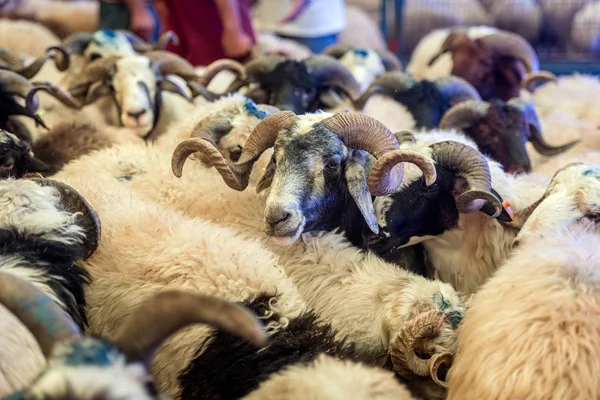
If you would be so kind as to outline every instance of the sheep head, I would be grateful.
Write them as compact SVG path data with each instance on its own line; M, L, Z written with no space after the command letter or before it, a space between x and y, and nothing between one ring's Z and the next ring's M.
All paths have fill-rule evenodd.
M480 99L478 92L466 81L457 77L445 77L432 82L425 80L418 82L403 72L386 73L375 80L368 89L354 104L357 109L363 109L369 99L377 93L391 97L397 102L405 106L412 115L418 128L433 128L437 126L445 112L454 104L467 100Z
M46 164L34 157L31 151L29 144L23 141L16 136L6 131L0 129L0 178L3 179L10 177L15 178L21 178L29 173L39 173L44 174L50 172L50 169Z
M357 216L362 215L369 229L377 233L378 227L366 178L370 163L367 152L377 158L399 146L395 137L386 127L374 119L358 113L316 114L298 117L288 110L268 116L256 126L245 144L241 155L237 163L228 162L209 139L197 139L175 150L172 163L175 176L181 176L184 162L189 155L200 151L220 173L229 187L241 191L247 187L253 164L266 149L273 147L274 151L271 161L257 185L257 192L270 188L265 211L265 227L267 234L284 243L294 242L303 232L331 229L339 224L341 216L350 199L356 204ZM373 188L384 192L386 186L397 186L402 179L403 166L399 165L390 173L387 181L383 180Z
M531 172L531 164L526 148L527 141L531 142L539 153L546 156L553 156L568 150L580 141L575 141L559 146L550 146L544 139L541 133L541 126L534 107L531 103L518 99L512 99L505 103L498 101L487 102L481 101L468 101L455 106L447 112L440 124L440 129L462 129L465 134L473 139L481 150L500 162L509 173Z
M375 200L379 221L386 231L397 239L400 245L416 244L432 236L436 236L457 227L460 214L470 214L478 211L503 221L510 221L510 216L502 205L503 200L492 187L491 174L487 160L475 147L456 141L437 142L425 147L417 141L416 145L405 141L402 149L387 153L375 163L369 176L369 186L373 194L382 197ZM380 182L389 180L389 176L396 164L405 161L411 156L420 158L421 170L411 170L410 174L401 187L391 185L387 191L376 190Z
M196 80L197 76L192 66L184 60L173 54L160 51L152 51L143 56L119 57L107 57L96 60L87 65L75 79L70 89L70 93L83 99L83 104L88 105L105 96L111 96L117 108L118 118L121 125L131 129L141 137L146 137L151 133L159 117L162 90L174 92L190 101L183 88L165 77L170 74L177 75L187 81Z
M432 65L440 55L447 52L451 52L453 64L452 74L461 77L469 82L477 89L484 100L497 99L505 101L518 96L523 80L528 73L537 73L539 69L539 62L535 51L527 41L518 35L513 33L504 31L494 32L476 39L471 38L466 29L460 28L451 32L442 46L440 53L431 60L429 64Z
M543 196L531 205L515 213L514 220L511 225L518 227L520 231L514 242L514 246L520 246L534 239L550 235L560 229L581 229L600 234L600 201L600 166L591 164L573 163L563 167L556 172Z
M65 398L85 400L95 398L125 399L136 400L163 398L157 391L148 367L154 352L167 338L183 328L196 323L207 323L242 337L258 346L264 345L266 338L258 319L248 310L238 305L213 297L195 293L176 291L164 291L142 302L117 332L113 342L100 338L84 336L61 308L30 283L7 273L1 273L0 278L0 303L10 311L31 331L48 361L47 369L26 389L10 396L17 399L34 398Z
M348 69L336 59L326 55L313 55L302 61L290 60L280 56L265 56L250 62L245 66L248 79L235 81L228 91L235 91L246 85L253 84L257 87L246 94L257 103L271 104L281 110L287 110L298 114L315 111L328 101L325 96L335 89L339 90L354 100L360 93L360 86ZM334 104L327 104L327 106L334 106Z

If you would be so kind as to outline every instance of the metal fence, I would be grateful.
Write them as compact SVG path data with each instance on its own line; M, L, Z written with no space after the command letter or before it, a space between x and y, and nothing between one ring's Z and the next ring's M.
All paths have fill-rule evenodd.
M600 75L600 1L578 0L381 0L381 28L390 45L404 62L408 61L412 51L422 36L435 29L456 26L467 26L488 25L515 32L526 38L534 47L539 55L541 68L559 74L568 74L576 72Z

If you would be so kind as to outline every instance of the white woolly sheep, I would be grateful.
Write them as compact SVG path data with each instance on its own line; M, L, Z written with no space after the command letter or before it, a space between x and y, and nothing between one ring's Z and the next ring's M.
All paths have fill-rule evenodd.
M569 166L557 173L542 200L521 215L515 214L515 222L524 223L513 255L480 290L471 301L459 334L459 349L449 376L449 399L469 400L486 398L537 399L558 398L581 399L597 398L600 394L600 385L593 377L600 373L600 364L596 356L596 350L600 345L600 325L594 316L600 312L600 282L598 278L600 247L598 223L600 190L600 166L578 164Z
M13 20L2 18L0 21L0 47L16 54L22 54L34 57L41 57L45 55L47 48L60 45L60 39L43 26L35 22L18 20Z
M104 239L96 252L84 265L92 276L92 284L86 294L88 301L87 309L91 332L109 338L113 336L121 321L134 306L157 291L169 288L194 288L206 294L217 294L230 301L241 301L261 317L271 333L269 346L259 353L242 351L243 345L220 333L207 335L206 329L196 328L183 332L166 342L155 358L152 370L157 376L159 389L171 395L240 397L259 385L256 377L274 372L301 359L309 360L322 351L337 357L353 357L373 363L378 357L387 355L389 344L398 369L407 363L405 374L414 370L419 377L430 374L426 362L415 362L407 348L412 350L416 339L406 331L414 320L417 331L423 330L423 318L410 318L425 315L436 320L436 333L424 351L453 351L455 328L463 309L459 298L450 286L426 280L366 255L356 259L357 250L348 245L330 249L330 260L337 260L335 265L345 265L345 275L357 282L349 287L366 296L363 285L369 282L374 286L373 307L393 310L385 312L372 310L358 326L339 325L350 331L335 331L331 324L339 314L338 309L324 310L321 315L309 312L292 282L280 268L273 268L277 263L274 256L254 240L245 240L230 230L196 218L189 218L137 196L112 177L94 177L92 182L89 177L63 171L55 177L71 183L91 202L102 220ZM371 332L373 314L382 318L383 330L378 328L368 339L356 334L358 327ZM386 272L376 277L360 271L369 270L371 258ZM425 290L413 292L412 285L406 285L406 277ZM380 294L389 290L391 298L382 303ZM251 368L230 368L237 362L255 367ZM152 240L157 232L161 232L160 246ZM228 344L239 347L237 352L230 352ZM318 274L313 282L329 278ZM295 357L290 357L286 348L294 349ZM349 338L343 345L336 339L345 337ZM209 345L201 345L209 337L213 337ZM336 267L326 262L322 265L330 269ZM297 350L307 348L311 355ZM396 345L395 338L398 333L401 339ZM119 305L107 309L108 304Z

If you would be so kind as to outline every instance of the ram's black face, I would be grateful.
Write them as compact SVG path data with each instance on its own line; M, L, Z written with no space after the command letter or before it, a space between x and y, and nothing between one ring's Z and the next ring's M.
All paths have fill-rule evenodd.
M278 65L274 71L261 77L259 83L262 90L266 95L266 99L267 103L276 107L281 110L292 111L297 114L302 114L315 111L318 107L319 103L318 97L320 88L319 83L307 70L303 63L293 60L286 60ZM252 98L257 102L263 102L264 99Z
M457 181L453 174L442 168L436 166L437 179L435 183L429 187L425 185L424 180L421 178L402 188L384 201L391 201L388 207L384 207L384 217L386 224L386 230L399 240L399 245L403 245L414 239L421 237L439 235L457 226L459 215L453 194Z
M413 116L415 120L417 128L424 128L431 129L438 126L444 114L451 106L449 102L435 85L434 83L427 81L422 81L410 88L406 91L393 93L389 93L395 100L404 105Z
M5 131L0 131L0 178L5 178L12 177L19 178L23 177L26 173L33 172L43 173L50 172L49 167L42 162L34 158L28 145L13 135Z

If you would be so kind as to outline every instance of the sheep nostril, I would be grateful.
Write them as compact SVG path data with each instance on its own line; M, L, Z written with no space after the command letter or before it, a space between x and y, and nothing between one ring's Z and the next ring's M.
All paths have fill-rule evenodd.
M141 110L132 111L128 111L127 114L129 116L137 120L138 119L145 114L146 110L145 109L141 109Z
M270 225L277 225L282 223L289 219L291 216L291 212L290 212L282 207L278 207L274 209L271 209L267 216L267 220Z

